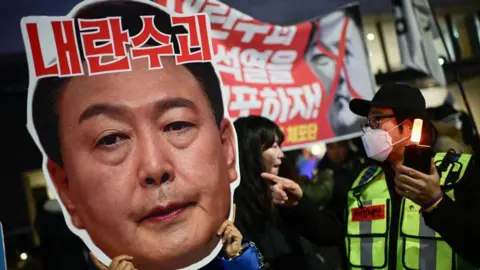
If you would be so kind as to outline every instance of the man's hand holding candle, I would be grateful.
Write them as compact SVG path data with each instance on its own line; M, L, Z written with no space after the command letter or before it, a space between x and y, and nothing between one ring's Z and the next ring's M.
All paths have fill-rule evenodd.
M419 205L426 210L436 205L441 199L443 195L440 185L440 179L433 160L431 160L430 174L428 175L402 165L397 166L395 172L395 189L398 194L409 199Z

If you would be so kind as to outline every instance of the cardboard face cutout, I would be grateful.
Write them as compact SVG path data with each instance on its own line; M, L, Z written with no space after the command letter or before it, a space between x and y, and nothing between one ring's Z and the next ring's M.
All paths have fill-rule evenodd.
M136 269L198 269L213 260L220 252L223 243L216 233L225 220L232 218L233 193L240 181L238 165L237 138L227 110L223 104L220 77L211 62L210 24L205 14L179 15L152 2L143 0L81 1L66 17L27 17L22 19L21 26L28 59L30 76L27 128L44 156L43 169L49 188L60 203L68 228L83 240L96 258L107 266L115 256L130 255Z

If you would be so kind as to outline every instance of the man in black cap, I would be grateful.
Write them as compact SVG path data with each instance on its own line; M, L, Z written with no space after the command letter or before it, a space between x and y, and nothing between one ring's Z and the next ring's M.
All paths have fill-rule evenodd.
M401 84L389 84L383 86L376 94L372 101L355 99L350 102L350 108L354 113L368 118L362 126L365 134L362 138L368 157L378 162L375 166L369 166L361 171L348 192L346 215L346 233L345 237L347 264L353 269L468 269L473 265L480 266L480 258L472 245L480 242L480 195L480 182L471 156L452 152L435 154L431 163L430 174L425 174L410 168L402 166L405 146L411 144L410 137L412 132L414 119L419 118L424 121L421 144L432 145L435 139L435 131L427 119L425 100L419 89Z

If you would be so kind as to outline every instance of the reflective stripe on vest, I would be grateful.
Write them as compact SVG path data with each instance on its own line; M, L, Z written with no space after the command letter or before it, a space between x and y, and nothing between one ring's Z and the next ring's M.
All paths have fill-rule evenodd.
M387 264L388 240L388 226L390 218L390 196L386 182L380 179L384 179L381 167L366 167L356 180L348 194L347 229L346 244L348 257L352 266L359 268L386 268ZM380 215L374 216L373 211L380 212ZM363 188L368 186L368 190ZM360 213L357 211L366 211Z
M408 199L404 199L402 203L402 209L400 221L400 230L399 245L402 256L402 264L407 269L452 269L455 255L447 243L443 241L440 235L426 225L423 216L419 213L420 207ZM454 158L455 163L449 166L446 171L441 173L440 185L444 186L447 179L452 175L457 176L453 180L454 183L458 182L463 176L470 161L472 155L456 155ZM436 163L441 162L446 153L438 153L434 159ZM446 195L455 200L453 188L446 191Z
M347 205L347 234L345 239L350 266L355 269L371 268L380 269L392 269L387 265L390 215L390 195L383 170L379 167L372 166L363 170L355 181L348 194ZM419 212L420 207L407 199L403 199L399 230L398 245L397 269L452 269L452 263L454 256L450 247L442 240L440 236L426 225L422 216ZM454 160L457 164L450 165L442 175L440 180L442 187L452 174L457 178L452 181L455 183L462 179L471 158L471 155L457 155ZM440 153L435 156L435 161L442 160L446 153ZM445 193L454 200L453 189Z

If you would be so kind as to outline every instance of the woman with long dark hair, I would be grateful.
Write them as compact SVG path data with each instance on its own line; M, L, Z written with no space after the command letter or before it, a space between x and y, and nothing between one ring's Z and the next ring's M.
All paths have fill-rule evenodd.
M341 245L343 238L343 226L332 214L320 211L303 193L298 184L289 179L278 176L279 168L284 157L281 147L284 139L283 133L275 123L266 118L259 116L250 116L237 119L234 123L237 134L239 150L239 159L241 179L239 187L235 190L234 199L237 206L237 216L235 224L245 237L255 242L260 251L264 256L264 261L269 264L272 269L309 269L305 252L302 247L300 237L303 236L311 242L320 246L328 246Z

